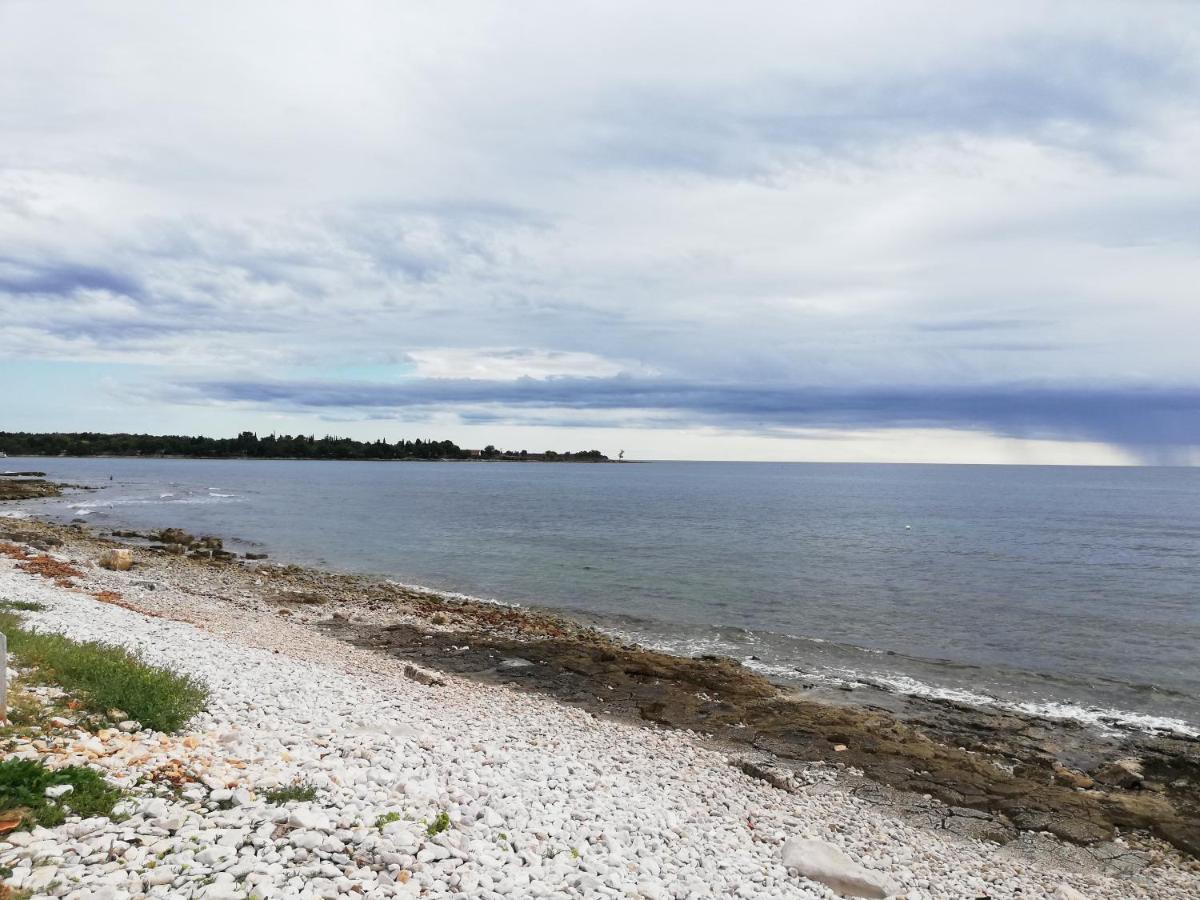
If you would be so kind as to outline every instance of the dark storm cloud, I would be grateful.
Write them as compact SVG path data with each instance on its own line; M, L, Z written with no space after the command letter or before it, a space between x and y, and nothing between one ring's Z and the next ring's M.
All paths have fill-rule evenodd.
M522 379L513 381L423 380L395 385L294 382L214 381L189 386L201 396L224 401L245 401L294 408L379 408L500 406L510 408L598 411L653 411L723 425L769 431L788 428L847 429L917 427L965 428L1013 437L1087 439L1127 446L1178 446L1200 444L1200 389L1060 388L1008 386L955 389L942 386L887 387L840 390L826 387L719 385L618 377L609 379L568 378Z
M142 293L142 287L136 279L124 274L99 267L63 262L39 264L10 259L0 259L0 293L19 295L32 295L41 294L67 296L81 290L102 290L131 297L139 297Z

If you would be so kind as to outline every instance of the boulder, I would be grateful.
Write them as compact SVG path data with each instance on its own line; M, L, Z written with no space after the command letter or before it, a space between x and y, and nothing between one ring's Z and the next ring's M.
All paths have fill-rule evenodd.
M105 551L100 557L99 562L100 566L107 569L118 571L126 571L132 568L133 564L133 550L125 548L117 548Z
M1139 788L1144 780L1143 766L1139 759L1126 758L1117 760L1100 769L1096 774L1096 780L1106 785L1128 789Z
M1053 896L1053 900L1087 900L1086 896L1063 882L1063 884L1059 884Z
M161 543L168 544L190 545L195 542L195 537L179 528L167 528L159 532L156 536Z
M1057 781L1071 786L1085 789L1089 789L1093 787L1095 783L1093 778L1084 773L1070 769L1055 761L1051 767Z
M802 876L825 885L844 897L871 898L882 900L895 892L890 883L879 873L868 870L855 862L839 848L819 840L799 838L792 838L784 844L781 852L784 865L795 870Z

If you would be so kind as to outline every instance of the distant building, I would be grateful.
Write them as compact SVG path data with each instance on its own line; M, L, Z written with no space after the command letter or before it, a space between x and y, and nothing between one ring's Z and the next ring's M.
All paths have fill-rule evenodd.
M468 449L464 451L469 458L481 458L483 450L477 449Z

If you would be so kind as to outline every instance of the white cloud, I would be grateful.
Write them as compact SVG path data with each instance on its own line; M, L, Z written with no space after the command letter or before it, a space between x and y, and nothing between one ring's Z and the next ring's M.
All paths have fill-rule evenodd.
M632 363L606 359L591 353L495 348L420 348L406 352L415 367L414 375L426 378L462 378L506 381L522 378L541 379L568 376L595 377L610 377L625 374L656 374L650 370Z

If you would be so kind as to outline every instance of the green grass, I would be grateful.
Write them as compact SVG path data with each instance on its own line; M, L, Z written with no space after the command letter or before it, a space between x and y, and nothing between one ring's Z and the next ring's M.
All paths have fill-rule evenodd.
M88 768L71 766L56 770L47 769L40 761L11 758L0 762L0 810L27 809L26 825L34 824L51 827L61 824L70 812L84 818L95 816L110 816L114 805L122 798L123 792L109 783L97 772ZM71 784L74 790L59 799L50 799L44 794L47 787Z
M448 829L450 824L450 820L447 812L443 811L438 814L433 822L428 825L426 831L428 837L432 837Z
M388 824L401 820L402 816L397 812L393 811L382 815L377 818L375 825L377 828L381 829Z
M208 695L207 688L196 679L148 664L122 648L96 642L76 642L63 636L22 628L20 617L11 612L0 611L0 630L7 636L9 652L32 671L32 678L55 683L74 695L92 711L103 715L109 709L120 709L147 727L166 732L177 730L203 709Z
M292 801L311 801L316 799L317 793L316 786L302 779L298 778L288 785L268 790L263 792L263 798L267 803L279 805Z
M46 610L46 605L33 601L22 601L0 600L0 609L32 612Z

